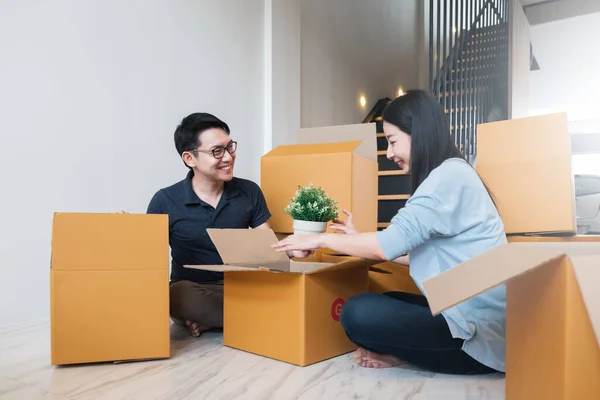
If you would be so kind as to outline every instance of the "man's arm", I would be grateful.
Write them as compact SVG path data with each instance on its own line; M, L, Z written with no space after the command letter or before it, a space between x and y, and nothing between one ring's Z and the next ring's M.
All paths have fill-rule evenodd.
M163 193L159 190L152 198L147 208L146 214L166 214L166 212L162 209L164 208L162 204L163 202Z

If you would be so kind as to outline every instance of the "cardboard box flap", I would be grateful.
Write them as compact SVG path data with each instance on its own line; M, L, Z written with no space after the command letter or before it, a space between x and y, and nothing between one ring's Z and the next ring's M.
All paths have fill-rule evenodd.
M507 234L572 232L576 231L574 183L571 167L571 138L569 133L566 113L559 113L481 124L477 126L477 171L494 196Z
M357 124L310 128L301 129L298 134L297 143L302 144L330 143L352 141L360 141L360 144L354 152L377 163L376 123L369 123L367 124Z
M184 268L203 270L207 271L222 272L236 272L245 271L243 272L252 271L266 271L266 269L259 266L247 267L240 266L220 265L184 265Z
M261 267L266 268L267 265L283 265L288 264L287 270L289 270L289 259L284 252L277 252L270 246L278 242L277 238L272 230L268 229L207 229L207 232L212 240L224 263L231 266L250 267Z
M598 257L586 255L577 255L570 258L578 283L587 311L590 320L598 343L600 346L600 292L597 285L600 283L600 269L598 263Z
M376 264L382 263L382 261L371 260L365 259L358 259L356 260L351 260L345 261L335 264L328 264L322 263L322 267L306 272L306 274L315 274L319 273L336 271L344 269L354 268L359 267L369 267Z
M424 281L423 285L432 313L435 315L468 299L478 295L515 277L564 256L565 253L550 247L542 247L524 243L502 245L438 275Z
M289 145L281 145L267 153L264 157L283 157L303 155L316 154L350 153L355 151L361 143L360 141L344 141L344 142L313 144Z
M169 266L168 257L168 216L154 214L125 214L66 212L56 212L53 217L50 262L51 269L58 271L85 271L161 270L168 271Z

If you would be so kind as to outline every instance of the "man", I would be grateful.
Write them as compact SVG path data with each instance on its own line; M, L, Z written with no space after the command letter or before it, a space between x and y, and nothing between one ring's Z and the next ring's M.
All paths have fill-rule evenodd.
M170 313L173 320L188 327L192 336L199 337L205 330L223 327L223 273L183 268L184 265L213 265L222 264L222 260L206 231L207 228L248 229L270 229L267 222L271 216L259 186L251 181L234 177L233 173L236 156L237 142L231 139L228 125L213 115L205 113L195 113L185 117L174 132L175 146L184 163L189 169L187 177L174 185L160 190L154 195L148 207L147 214L169 214L169 237L172 259L170 294ZM310 252L289 252L290 257L306 257Z

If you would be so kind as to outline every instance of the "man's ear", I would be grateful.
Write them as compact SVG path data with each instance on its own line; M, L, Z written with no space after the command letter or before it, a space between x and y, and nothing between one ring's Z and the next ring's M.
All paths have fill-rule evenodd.
M196 166L196 162L195 158L191 152L187 152L187 151L182 153L181 157L183 161L188 167L192 168Z

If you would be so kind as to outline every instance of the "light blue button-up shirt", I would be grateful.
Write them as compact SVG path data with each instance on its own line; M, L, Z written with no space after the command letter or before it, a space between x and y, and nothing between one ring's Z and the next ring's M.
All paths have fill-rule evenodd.
M453 158L446 161L432 171L393 219L389 227L377 233L379 242L387 259L392 260L406 253L410 255L410 275L425 295L422 282L495 247L507 243L502 220L475 170L464 160ZM453 337L464 339L463 350L477 361L499 371L505 372L505 344L506 290L503 284L443 312Z

